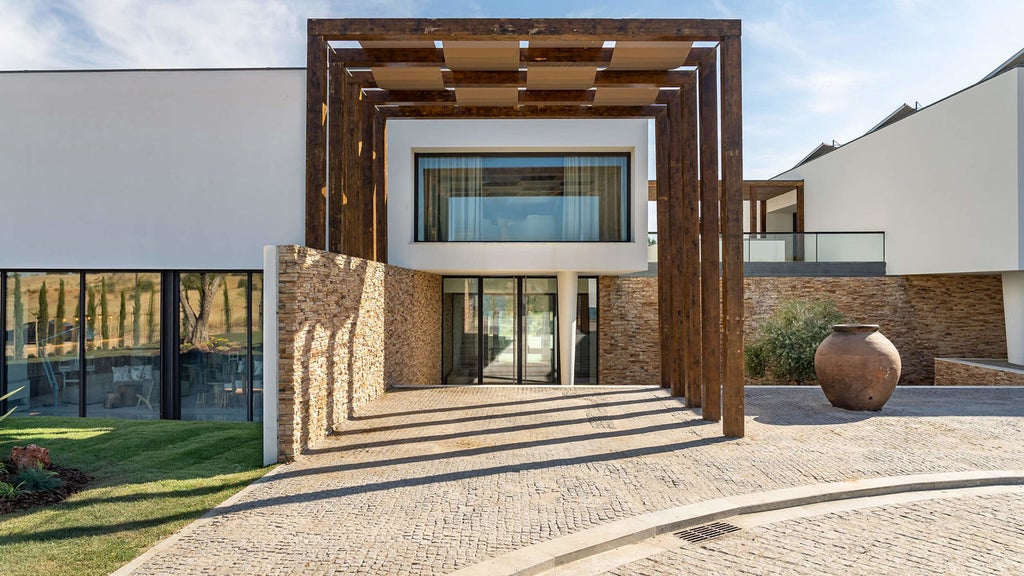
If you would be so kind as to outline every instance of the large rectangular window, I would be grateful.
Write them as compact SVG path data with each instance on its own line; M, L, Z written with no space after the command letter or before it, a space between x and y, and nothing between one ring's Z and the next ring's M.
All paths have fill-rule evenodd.
M428 154L416 154L416 240L429 242L483 241L584 242L612 242L629 240L629 155L625 153L590 154Z
M14 416L52 415L142 419L261 420L263 390L262 309L263 275L259 272L197 271L0 271L0 397L8 391L14 394L0 405L0 415L15 407Z

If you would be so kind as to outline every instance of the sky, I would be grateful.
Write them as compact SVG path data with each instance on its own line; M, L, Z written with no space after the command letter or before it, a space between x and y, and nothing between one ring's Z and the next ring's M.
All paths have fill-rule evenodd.
M1020 0L696 0L692 1L616 0L559 1L545 0L316 0L304 2L284 0L0 0L0 70L246 67L304 67L306 18L342 17L428 17L733 18L742 19L744 174L747 179L767 178L786 171L822 142L846 143L862 134L903 104L926 106L978 81L1024 47L1024 3Z

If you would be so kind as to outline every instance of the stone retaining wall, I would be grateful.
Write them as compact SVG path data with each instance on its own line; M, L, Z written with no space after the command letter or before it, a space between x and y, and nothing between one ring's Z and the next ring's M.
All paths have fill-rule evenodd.
M779 304L788 299L831 298L852 321L879 324L881 330L899 349L903 364L901 384L930 385L934 379L934 357L962 357L1001 358L1006 355L1001 279L996 275L920 275L895 277L747 277L744 282L745 316L745 338L749 338ZM660 359L658 344L657 279L653 277L601 277L600 282L600 349L599 382L606 384L657 384Z
M658 314L657 279L650 277L605 277L598 278L598 383L608 385L660 384L660 347L658 335Z
M1024 373L1000 369L995 367L978 365L956 360L936 358L934 362L935 385L940 386L1024 386Z
M431 384L440 383L440 276L298 246L277 247L278 262L279 448L280 460L288 460L314 446L334 430L337 423L351 418L360 406L380 396L392 385L404 383Z

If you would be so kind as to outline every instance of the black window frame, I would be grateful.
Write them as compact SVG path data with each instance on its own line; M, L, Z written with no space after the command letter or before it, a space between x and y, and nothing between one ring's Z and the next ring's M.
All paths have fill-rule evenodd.
M576 243L591 244L614 243L629 243L634 241L633 210L633 185L632 178L634 155L632 151L580 151L566 150L557 152L547 151L526 151L504 152L485 151L437 152L430 151L414 152L413 180L412 184L413 198L413 227L412 232L413 242L417 244L443 244L495 242L508 243ZM625 173L626 188L624 194L626 225L625 238L618 240L496 240L428 240L420 239L419 228L421 217L419 178L421 158L428 157L557 157L576 156L599 157L620 157L625 159L626 175Z

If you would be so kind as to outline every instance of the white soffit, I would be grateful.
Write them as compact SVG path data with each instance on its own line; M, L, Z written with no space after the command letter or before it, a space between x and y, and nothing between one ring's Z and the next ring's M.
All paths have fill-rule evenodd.
M596 90L593 104L596 106L644 106L653 104L656 100L661 89L657 87L601 87Z
M375 67L371 69L375 80L379 88L390 90L440 90L445 88L440 68L426 67Z
M625 41L616 43L608 69L615 70L670 70L682 66L692 46L692 42L636 42Z
M520 65L519 41L444 41L442 44L446 65L450 70L518 70Z
M530 40L527 45L531 48L601 48L603 45L603 41L571 41L549 40Z
M594 85L596 74L596 67L564 67L542 66L528 66L527 71L527 88L534 90L566 90L589 89Z
M360 45L365 49L413 49L434 48L435 46L433 41L359 41Z
M464 87L455 89L456 99L458 106L515 106L518 102L518 89L515 87L505 87L483 88Z

